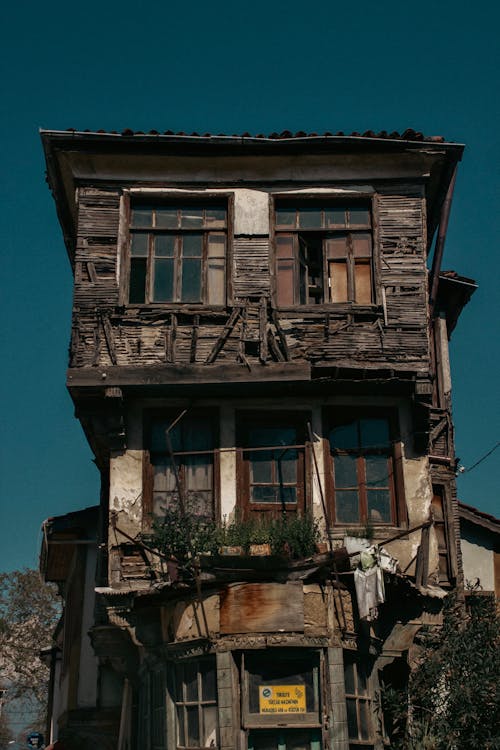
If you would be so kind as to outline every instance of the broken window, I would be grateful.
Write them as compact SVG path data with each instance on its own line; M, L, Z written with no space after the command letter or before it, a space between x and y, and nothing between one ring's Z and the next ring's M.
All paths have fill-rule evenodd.
M174 413L151 419L149 426L150 441L149 448L152 494L151 510L154 515L160 517L168 510L179 511L182 503L186 512L201 518L214 519L214 461L216 426L214 414L199 412L186 414L176 421L178 415Z
M165 204L151 206L138 204L132 207L130 221L130 259L129 302L133 304L152 303L201 303L209 305L224 305L226 300L225 279L227 232L227 209L225 205L212 203L183 205Z
M372 747L373 737L372 706L369 672L367 665L364 661L358 660L354 656L344 652L344 668L345 688L349 743L349 749L361 747L368 748Z
M393 443L391 439L391 420L382 414L374 416L358 416L349 409L344 412L338 410L328 422L327 432L330 448L330 464L329 479L332 483L333 513L335 524L368 524L372 525L397 523L397 513L394 476Z
M261 415L256 414L248 415L242 412L239 416L240 428L240 463L239 470L241 482L243 504L246 515L253 512L269 512L275 516L284 511L301 512L304 507L304 431L305 418L301 419L296 413L276 412L271 417L269 413Z
M208 657L203 659L176 663L175 668L175 700L177 723L177 750L183 750L201 748L219 748L217 709L217 682L215 657Z
M279 306L310 305L349 302L370 305L373 301L372 231L370 206L366 204L345 204L305 203L298 205L279 201L275 209L275 234L277 302Z

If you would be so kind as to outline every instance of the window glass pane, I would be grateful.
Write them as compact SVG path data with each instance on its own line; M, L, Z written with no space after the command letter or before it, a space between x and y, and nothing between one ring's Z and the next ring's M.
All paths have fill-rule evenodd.
M249 713L260 713L260 688L276 686L293 686L305 691L306 706L306 712L320 711L317 699L317 670L313 669L317 666L318 659L316 654L298 656L284 651L276 656L271 650L253 655L247 654L246 660L249 682Z
M279 501L278 498L277 488L271 485L269 486L255 486L251 487L250 500L251 502L260 503L275 503Z
M371 724L369 710L369 705L368 701L359 701L360 731L360 736L362 740L369 740L371 735L371 729L370 731Z
M189 490L209 490L212 486L212 460L210 455L198 455L194 456L185 456L183 461L185 477L185 487Z
M296 208L286 208L282 207L276 209L276 224L279 226L288 226L295 227L296 221Z
M356 688L355 677L354 672L355 666L353 662L349 660L348 661L349 657L345 657L346 659L344 666L345 688L346 694L354 695L356 692Z
M175 235L157 235L154 240L154 252L156 256L167 257L173 257L175 249Z
M360 521L358 492L353 490L342 490L340 491L335 491L336 515L336 521L339 523L357 523Z
M202 696L202 701L216 701L216 671L213 665L206 662L201 664Z
M134 208L132 211L132 226L148 227L152 226L152 208L142 207L140 208Z
M216 261L212 260L208 262L207 275L207 303L211 305L223 305L225 302L225 265L224 261Z
M182 265L182 278L181 301L186 302L197 302L201 301L201 259L184 259Z
M305 207L299 209L299 224L300 228L322 228L322 211L320 208L312 207Z
M296 483L297 477L297 461L298 455L296 450L288 449L284 451L275 452L275 457L277 469L277 477L279 482L288 483Z
M351 420L353 421L343 424L339 424L330 431L329 438L331 447L340 450L357 449L359 444L358 435L358 420Z
M370 226L370 213L368 209L363 207L350 206L349 211L349 223L351 227L362 226Z
M197 258L201 257L203 253L203 235L199 234L185 234L182 239L182 253L184 257Z
M198 415L186 415L179 424L182 429L182 449L187 451L192 450L212 450L214 439L212 422L208 416Z
M371 490L369 489L367 493L368 511L369 520L375 523L391 523L391 503L389 490Z
M162 228L178 228L178 209L174 207L157 207L155 214L156 222L156 226Z
M372 300L371 285L371 268L369 263L356 263L355 268L355 301L359 304L371 304Z
M199 747L200 736L199 717L199 710L198 706L186 706L185 708L187 720L187 742L188 746Z
M205 225L212 227L224 227L226 224L226 212L225 208L221 207L217 207L205 208Z
M160 260L155 260L154 267L154 277L153 300L156 302L169 302L173 300L174 261L169 259L164 259Z
M204 748L211 748L216 747L216 740L217 714L217 710L216 706L206 706L202 708L203 714L203 733L201 745Z
M361 425L361 446L364 448L384 449L388 450L390 446L389 431L389 425L388 420L384 419L362 419L360 423Z
M336 489L343 488L349 488L357 487L358 483L357 476L357 460L356 456L346 455L334 456L334 463L335 485Z
M132 233L131 238L131 255L135 257L148 255L148 245L149 235L145 233Z
M186 742L185 741L184 714L184 708L181 706L177 706L177 716L178 738L178 744L181 746L185 746Z
M130 280L129 301L131 303L141 304L145 302L146 272L147 266L147 260L140 258L131 258Z
M368 683L366 671L364 665L358 662L356 665L357 670L358 692L359 695L368 695Z
M346 699L347 715L348 727L349 739L358 739L358 725L356 707L356 701L352 699Z
M348 301L347 267L345 263L339 262L334 263L330 261L329 266L329 278L330 284L331 302L344 302Z
M168 458L154 459L154 490L161 492L170 492L175 490L175 477L171 460Z
M181 209L181 227L186 228L197 228L203 226L203 209L200 207L186 207Z
M325 209L325 218L327 227L331 227L346 226L346 210L340 206L336 208L329 208Z
M273 481L272 462L272 452L262 451L249 454L250 466L250 481L253 483L270 483Z
M372 487L389 487L388 464L388 458L384 455L369 455L365 457L366 471L366 478L367 486Z
M277 265L277 299L278 305L283 306L294 305L294 265L293 261L279 259Z
M208 254L207 283L207 300L208 304L221 305L225 304L225 262L226 240L225 235L219 234L209 234L208 239Z
M208 236L208 258L225 258L226 238L224 234L210 233Z
M184 700L188 702L194 702L198 700L198 677L197 662L187 662L184 666L184 676L185 696Z

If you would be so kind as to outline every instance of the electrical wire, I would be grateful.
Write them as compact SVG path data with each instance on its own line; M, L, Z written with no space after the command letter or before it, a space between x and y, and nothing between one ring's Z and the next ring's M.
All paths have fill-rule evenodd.
M496 441L498 442L486 453L480 458L471 466L468 468L460 466L459 471L460 474L469 473L473 470L494 452L500 445L500 441Z

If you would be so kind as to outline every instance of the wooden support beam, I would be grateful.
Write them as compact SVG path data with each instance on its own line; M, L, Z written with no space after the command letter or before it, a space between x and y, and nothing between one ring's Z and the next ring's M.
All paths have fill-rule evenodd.
M272 316L275 327L279 337L284 356L286 361L290 361L290 355L287 343L286 337L280 324L279 317L277 311L273 310Z
M108 315L102 315L101 320L103 329L106 343L108 350L109 355L113 365L117 365L117 359L114 341L114 335L112 327Z
M267 361L268 357L267 321L267 301L265 297L260 297L259 318L259 359L263 364Z
M199 314L195 314L193 322L191 339L190 354L190 362L195 364L196 360L196 353L197 343L199 332L200 317Z
M232 312L213 348L206 360L206 364L210 364L214 362L232 331L241 313L241 307L235 307Z

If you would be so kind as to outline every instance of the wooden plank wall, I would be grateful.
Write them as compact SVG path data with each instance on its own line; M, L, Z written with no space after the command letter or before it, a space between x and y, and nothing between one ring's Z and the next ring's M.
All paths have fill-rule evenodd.
M116 365L142 365L239 362L243 365L255 365L267 361L308 360L314 363L358 367L390 367L423 372L428 369L429 351L427 325L424 204L421 198L405 196L378 196L376 200L376 243L378 236L380 297L378 306L336 306L321 310L276 312L272 308L269 237L236 237L233 242L232 271L233 304L225 310L202 310L186 306L176 311L154 307L120 307L117 266L120 190L114 189L80 188L78 230L75 272L74 309L70 367L88 367Z

